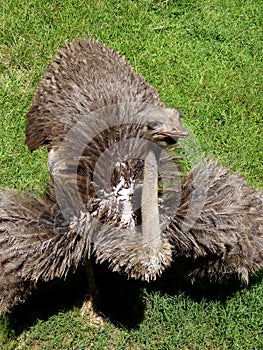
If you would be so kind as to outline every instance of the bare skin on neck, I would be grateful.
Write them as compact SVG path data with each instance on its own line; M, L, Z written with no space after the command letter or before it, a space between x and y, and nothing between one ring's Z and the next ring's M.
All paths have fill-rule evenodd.
M149 142L145 160L144 165L144 181L142 191L142 205L141 209L142 213L142 225L143 239L144 243L148 244L152 241L153 246L155 245L159 246L160 240L160 224L159 220L158 197L158 163L160 152L159 148L155 147Z
M152 119L145 128L145 135L148 140L146 156L144 162L143 186L142 193L142 204L141 208L142 218L142 239L144 244L151 244L153 251L158 250L161 243L161 234L158 203L158 163L162 147L176 143L178 138L186 137L188 135L188 131L181 126L180 119L181 117L178 111L173 109L168 108L162 110L161 113L152 114Z

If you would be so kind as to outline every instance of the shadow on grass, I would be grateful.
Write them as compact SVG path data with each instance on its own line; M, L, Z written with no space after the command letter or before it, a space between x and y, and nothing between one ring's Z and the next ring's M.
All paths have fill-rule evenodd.
M84 267L80 267L76 272L69 275L66 280L60 280L58 279L48 283L39 283L38 289L31 294L25 303L15 307L11 313L5 316L0 319L0 328L5 330L6 334L18 336L22 332L37 322L37 320L46 320L51 316L61 311L66 311L76 307L81 307L88 291L88 286ZM100 293L100 306L98 312L107 318L113 323L119 327L132 328L136 328L143 319L144 315L145 305L143 298L143 288L146 284L140 281L129 280L124 276L109 271L106 266L94 265L94 274L96 279L96 283Z
M192 285L185 277L187 274L187 259L178 260L168 269L167 269L157 281L150 283L132 280L127 280L125 276L110 272L105 265L94 265L94 271L98 288L100 292L100 307L99 312L107 318L114 324L119 327L128 329L137 328L143 320L145 309L144 291L152 293L158 291L164 294L174 295L182 293L197 301L205 300L218 300L223 303L229 297L233 296L242 287L237 279L233 278L221 283L209 283L201 280ZM14 308L13 312L7 316L2 317L1 323L1 328L4 329L7 336L16 336L39 320L46 320L51 316L61 311L66 311L74 307L80 307L85 299L88 288L84 268L80 267L74 274L69 275L66 280L56 280L49 283L41 283L36 291L28 298L27 302ZM263 277L263 271L257 275L252 276L250 286L261 281Z
M175 260L171 267L164 272L161 278L154 283L150 288L152 292L156 291L173 296L181 293L200 303L202 300L211 301L218 301L225 304L228 298L234 297L237 292L245 288L249 289L263 280L263 270L262 270L256 274L250 276L248 285L241 282L238 276L231 275L231 277L219 281L211 282L204 278L196 279L194 283L187 277L193 270L192 260L185 258L180 258Z

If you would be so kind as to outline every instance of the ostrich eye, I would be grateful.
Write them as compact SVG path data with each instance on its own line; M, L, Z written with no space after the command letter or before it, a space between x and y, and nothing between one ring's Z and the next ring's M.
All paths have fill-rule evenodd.
M156 121L152 121L147 124L147 129L150 130L154 130L158 128L159 128L161 123Z

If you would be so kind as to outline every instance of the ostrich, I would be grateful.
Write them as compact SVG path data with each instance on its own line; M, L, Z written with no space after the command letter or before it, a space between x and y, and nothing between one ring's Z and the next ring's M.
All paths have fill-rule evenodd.
M145 82L142 76L135 73L125 59L116 52L92 40L87 39L68 44L65 49L60 51L49 67L36 92L35 98L28 114L26 141L30 151L45 145L48 149L48 164L51 181L48 199L27 197L9 190L3 190L0 199L0 249L5 253L1 255L0 311L5 313L18 303L23 301L40 280L48 281L58 277L64 277L81 263L86 262L92 297L96 298L90 259L93 254L98 263L108 262L109 268L133 278L149 281L154 280L172 263L173 257L186 257L192 261L193 268L190 278L205 277L210 280L225 278L237 273L242 281L248 282L248 274L262 268L263 262L262 191L251 188L239 174L231 174L213 160L208 159L199 163L186 175L181 174L176 159L171 157L163 148L175 144L178 138L185 138L188 133L181 125L179 111L165 106L152 86Z

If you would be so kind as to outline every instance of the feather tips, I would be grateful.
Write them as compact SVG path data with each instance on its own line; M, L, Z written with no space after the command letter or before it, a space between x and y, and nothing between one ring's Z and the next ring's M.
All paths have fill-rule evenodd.
M161 239L157 250L150 244L143 244L140 238L140 205L144 151L141 131L145 123L145 116L156 110L162 116L160 108L165 107L156 90L140 75L135 73L126 60L119 53L91 40L87 39L68 44L65 49L59 51L40 83L28 115L26 134L28 149L33 150L41 146L49 146L48 166L51 177L50 191L52 200L24 196L13 191L4 190L0 195L0 312L6 312L19 302L23 302L40 280L48 281L56 277L65 278L69 272L93 254L99 263L107 261L112 270L125 273L130 277L153 281L178 256L188 257L192 262L191 278L204 277L212 280L236 274L244 281L248 282L248 274L263 267L263 191L250 188L239 174L232 174L212 160L198 163L184 178L166 155L161 156L159 167ZM127 217L122 213L128 211Z

